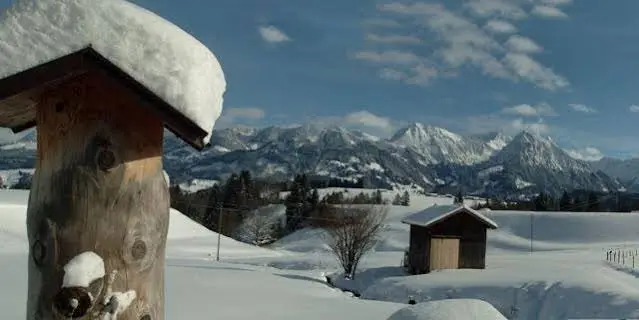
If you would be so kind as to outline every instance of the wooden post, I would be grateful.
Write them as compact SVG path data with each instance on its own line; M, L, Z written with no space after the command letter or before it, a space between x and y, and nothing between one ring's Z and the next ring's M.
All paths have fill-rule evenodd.
M223 209L221 205L219 208L218 227L218 233L217 246L216 257L216 261L220 262L220 245L221 239L222 227L223 217L222 219Z
M36 169L30 195L27 222L30 250L27 316L28 320L75 319L164 320L164 266L165 246L169 220L169 195L162 168L163 138L163 122L139 106L141 102L117 81L95 70L40 95L36 112L38 144ZM96 270L86 286L77 285L64 287L65 277L78 276L65 273L65 264L84 252L93 252L103 259L104 277ZM117 293L133 293L130 305L119 299ZM81 271L87 268L75 268Z

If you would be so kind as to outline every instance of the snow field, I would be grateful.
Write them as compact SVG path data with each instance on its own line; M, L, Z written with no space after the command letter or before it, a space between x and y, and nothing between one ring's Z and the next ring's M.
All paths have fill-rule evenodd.
M232 264L225 262L240 259L276 259L284 257L290 253L256 247L222 236L220 254L222 262L215 262L215 252L217 244L217 234L206 229L175 210L171 210L167 247L166 274L166 319L211 319L211 315L223 319L313 319L340 318L347 313L352 320L378 319L384 320L404 305L387 302L381 302L356 299L340 290L327 286L319 275L313 272L274 269L269 267ZM24 318L25 310L20 307L26 304L28 251L25 222L29 191L11 190L0 190L0 271L0 281L5 289L0 289L0 308L4 309L3 316L10 320Z
M198 225L178 212L172 210L167 254L167 319L188 314L194 319L208 319L211 311L207 307L215 301L215 314L224 318L243 319L259 316L266 319L289 319L302 317L313 319L349 315L349 319L386 319L401 308L408 308L397 313L390 319L437 319L438 314L450 317L446 305L427 307L429 302L452 299L477 299L487 302L508 319L614 318L639 317L639 272L628 267L611 265L605 262L605 249L617 246L631 246L639 244L633 237L637 234L633 227L639 224L639 215L620 213L574 213L489 211L484 213L501 227L489 233L487 270L445 270L417 276L407 276L400 266L404 250L408 244L408 226L400 222L402 218L434 203L450 204L451 198L412 195L414 200L410 207L391 206L385 231L373 251L365 257L354 280L343 280L339 276L337 263L327 250L320 230L302 230L278 241L267 248L260 248L221 236L221 262L214 262L218 235ZM26 236L24 232L24 216L28 191L0 190L0 268L8 271L0 275L0 281L20 290L26 290ZM0 307L8 308L23 302L20 294L0 290ZM323 274L329 274L336 286L361 293L361 300L325 284ZM533 214L533 254L530 253L530 218ZM456 310L476 307L461 300ZM406 307L410 296L418 302L417 306ZM479 306L482 313L492 309ZM11 241L15 241L12 249L6 246ZM17 309L16 318L24 314ZM464 316L450 319L470 319ZM186 296L179 292L193 292ZM251 308L240 307L250 303Z
M465 299L450 299L448 300L436 301L424 303L404 308L393 314L388 320L445 320L456 319L479 320L506 320L506 318L502 315L493 307L489 304L481 300Z
M611 266L605 262L605 250L614 247L639 247L638 231L639 215L627 213L549 212L488 211L483 213L501 227L488 233L487 270L451 270L435 272L427 275L407 276L400 266L404 251L408 246L408 226L399 222L404 217L436 202L448 204L439 197L415 197L410 207L391 207L387 227L373 251L363 259L355 280L342 280L337 273L332 275L333 282L339 287L358 292L365 299L406 303L411 295L419 302L455 298L481 299L491 304L504 315L513 319L542 319L639 317L639 272L627 266ZM250 264L265 264L278 268L330 273L340 268L321 240L323 236L321 230L301 230L273 244L272 249L293 252L285 257L239 261ZM534 253L530 253L532 215L532 239Z

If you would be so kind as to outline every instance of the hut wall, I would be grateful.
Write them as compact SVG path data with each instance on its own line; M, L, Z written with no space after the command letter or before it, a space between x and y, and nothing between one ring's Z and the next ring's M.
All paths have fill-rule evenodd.
M475 217L465 213L461 213L444 220L428 229L431 236L441 236L460 237L459 268L470 268L481 269L485 268L486 238L486 228L484 224Z
M427 228L411 225L410 232L409 259L409 272L412 274L420 274L429 272L429 261L430 243L430 239Z

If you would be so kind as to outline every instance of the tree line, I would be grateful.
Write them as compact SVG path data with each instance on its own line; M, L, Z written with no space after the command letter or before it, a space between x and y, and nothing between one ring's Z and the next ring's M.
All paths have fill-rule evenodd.
M494 210L549 211L574 212L629 212L639 210L639 195L632 193L627 193L621 192L613 193L597 192L585 190L574 190L572 191L564 191L560 197L555 197L548 193L543 192L530 199L517 201L506 201L494 198L487 199L487 202L476 205L477 209L487 208Z
M221 230L221 234L255 244L266 244L305 227L331 227L339 218L334 206L343 204L362 205L379 205L388 204L380 190L370 193L363 192L356 193L345 190L336 190L321 198L317 186L304 174L299 174L291 181L285 184L254 179L249 171L242 171L238 174L233 174L225 181L210 188L191 193L183 192L177 184L170 187L172 207L209 229L215 231ZM409 206L410 196L407 191L402 194L397 194L391 204ZM283 216L278 219L273 204L285 208Z

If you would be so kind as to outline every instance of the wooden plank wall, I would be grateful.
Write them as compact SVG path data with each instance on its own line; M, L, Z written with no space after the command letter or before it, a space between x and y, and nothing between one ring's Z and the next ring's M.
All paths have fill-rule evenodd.
M409 272L412 274L420 274L429 272L429 264L430 240L428 230L423 227L415 226L411 225L410 230L409 260Z

